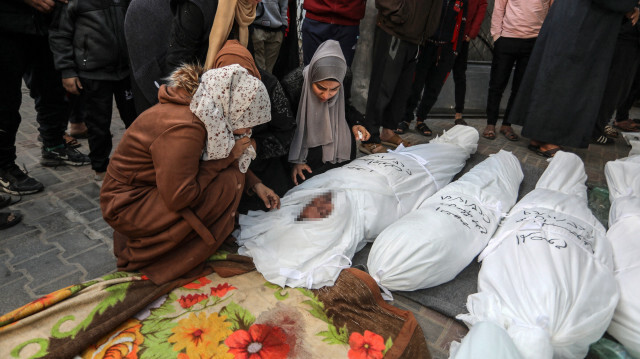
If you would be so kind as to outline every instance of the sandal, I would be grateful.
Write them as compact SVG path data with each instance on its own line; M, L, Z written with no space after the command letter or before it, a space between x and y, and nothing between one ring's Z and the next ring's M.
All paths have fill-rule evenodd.
M87 139L88 137L88 129L81 132L75 133L69 132L69 136L73 137L76 139Z
M404 134L409 129L410 123L409 123L405 121L401 121L398 125L397 129L393 131L394 133L399 134Z
M625 120L627 121L615 122L614 123L613 127L614 127L624 132L640 132L640 129L639 129L637 124L634 122L630 120Z
M611 125L606 125L604 128L604 134L606 137L613 138L618 138L619 134Z
M13 226L17 224L21 221L22 217L22 215L18 213L8 212L3 212L1 213L0 214L0 229L5 229Z
M401 144L405 147L409 147L412 145L407 141L403 140L400 136L396 135L389 140L385 141L381 140L381 144L385 146L389 147L393 149L397 148Z
M14 202L12 198L9 196L4 196L0 195L0 209L4 208L17 202L19 201L16 201Z
M65 144L70 148L77 148L81 146L77 139L65 132L63 136L64 141L65 139Z
M370 154L385 153L387 152L388 148L378 143L361 143L361 144L358 148L360 151L366 154Z
M511 127L512 126L502 126L499 132L505 136L509 141L517 141L519 138L519 136L515 133Z
M461 119L455 119L454 122L455 125L462 125L466 126L468 125L466 121L464 119L460 118Z
M484 130L482 134L483 137L489 140L494 140L496 139L495 126L491 125L487 125ZM490 130L490 126L494 128Z
M431 135L432 137L432 130L423 122L417 122L416 126L416 130L424 136L430 137Z
M538 146L532 144L528 144L528 149L532 151L541 156L545 157L550 158L554 157L557 152L562 150L562 148L561 147L557 147L547 150L543 150Z

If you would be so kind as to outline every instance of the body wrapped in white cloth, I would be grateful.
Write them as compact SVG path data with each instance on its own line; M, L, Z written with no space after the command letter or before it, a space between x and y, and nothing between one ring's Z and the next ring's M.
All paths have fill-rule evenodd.
M593 215L587 205L584 164L577 155L560 151L553 158L533 190L514 206L480 256L482 264L478 279L478 293L470 295L467 302L468 314L457 316L470 327L480 322L489 320L504 327L524 358L585 358L590 344L602 337L610 321L619 298L619 293L613 272L612 248L605 236L605 229Z
M342 269L350 266L353 255L369 240L375 239L382 230L402 216L417 207L420 203L450 182L463 167L470 154L475 152L479 135L476 129L465 126L457 126L427 144L398 149L392 152L361 157L343 166L314 177L289 191L282 199L281 209L267 212L258 211L239 216L240 232L237 237L240 246L239 253L252 257L258 271L269 281L282 286L317 288L333 284ZM329 198L330 215L312 220L300 217L320 197Z
M367 266L369 272L383 289L409 291L432 287L450 281L466 267L483 250L498 227L499 222L503 216L516 202L519 188L523 175L518 159L511 152L501 151L478 164L456 181L447 185L425 201L415 210L406 215L385 229L375 241L369 254Z
M605 168L605 174L609 190L609 196L611 204L609 215L609 229L606 234L612 245L615 276L620 288L620 300L617 306L611 323L608 329L609 333L618 340L633 357L640 358L640 217L640 155L636 155L606 163Z

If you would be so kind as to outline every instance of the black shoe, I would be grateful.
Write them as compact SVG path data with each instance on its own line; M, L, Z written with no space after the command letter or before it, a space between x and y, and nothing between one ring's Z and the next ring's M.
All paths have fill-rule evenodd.
M64 145L59 145L58 147L51 149L42 148L42 158L40 162L42 166L56 166L65 165L82 166L90 163L90 160L88 156L76 150Z
M611 138L607 137L604 135L600 135L600 136L596 138L592 138L592 142L593 144L606 145L610 145L616 142Z
M0 168L0 190L15 195L32 194L43 190L44 188L43 184L31 177L30 177L14 163L3 168Z

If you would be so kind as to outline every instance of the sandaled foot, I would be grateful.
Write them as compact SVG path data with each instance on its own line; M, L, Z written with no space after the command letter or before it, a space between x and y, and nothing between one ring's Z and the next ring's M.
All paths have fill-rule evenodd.
M545 157L550 158L554 157L557 152L562 150L562 148L558 146L551 145L546 147L540 146L531 143L528 145L528 149L532 151L541 156Z
M381 138L381 144L390 148L394 149L396 148L401 144L405 147L409 147L412 145L407 141L403 140L401 137L396 134L393 135L393 136L385 140Z
M417 122L416 126L416 130L424 136L430 137L431 135L432 137L432 130L423 122Z
M487 125L483 131L482 136L487 139L491 140L495 140L496 136L495 130L495 126L493 125Z
M63 138L67 146L71 148L77 148L81 146L77 139L70 135L65 132L63 136Z
M500 133L504 135L509 141L516 141L520 138L519 137L513 130L511 126L501 126Z
M0 229L5 229L13 226L20 222L22 218L22 215L18 213L12 213L4 212L0 213Z
M615 122L614 123L614 127L624 132L640 132L640 128L638 124L637 124L631 120L625 120L627 121Z
M386 153L388 149L387 147L382 145L383 144L375 143L361 143L361 144L358 148L360 151L366 154Z
M460 118L461 119L455 119L454 122L455 125L463 125L467 126L468 125L466 121L464 119Z
M405 121L401 121L398 125L398 126L394 131L394 133L399 134L403 134L407 132L409 128L410 125L411 124Z

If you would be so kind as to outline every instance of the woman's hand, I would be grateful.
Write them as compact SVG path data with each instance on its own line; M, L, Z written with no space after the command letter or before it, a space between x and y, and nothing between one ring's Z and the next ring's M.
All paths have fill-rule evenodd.
M265 206L269 209L275 208L280 209L280 199L278 195L271 189L266 186L262 183L257 183L253 188L253 190L260 199L264 202Z
M251 139L248 137L243 137L237 140L236 140L234 145L229 156L234 159L238 159L242 154L251 144Z
M370 136L370 134L363 125L353 125L352 130L353 134L356 140L365 141L369 140Z
M293 181L295 185L299 185L297 178L299 175L302 180L306 180L305 176L304 175L303 170L305 170L309 173L313 173L310 167L306 164L302 163L297 163L299 164L294 164L291 175Z

